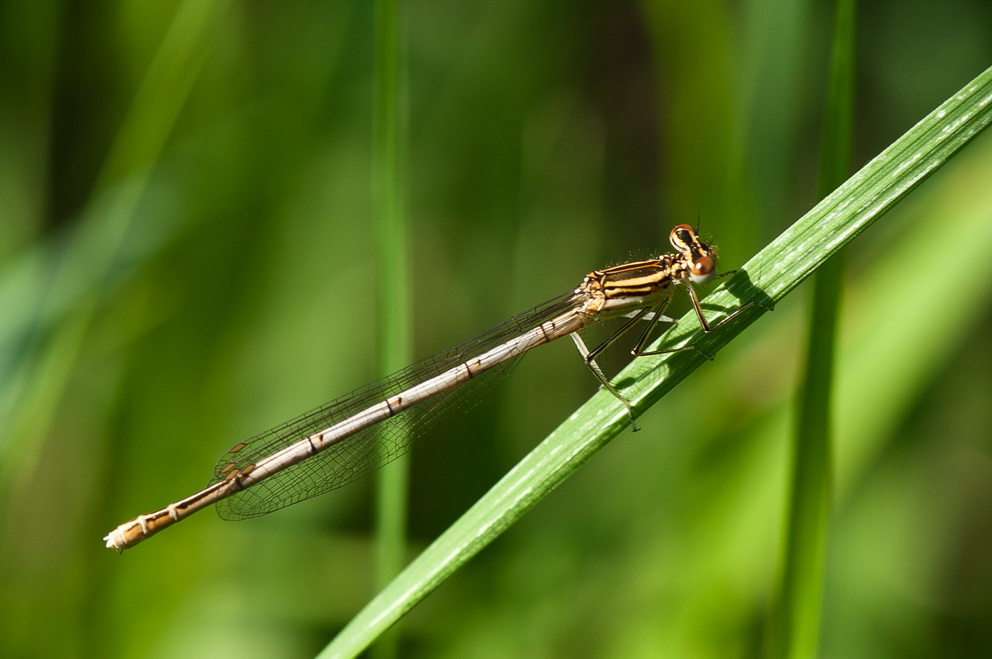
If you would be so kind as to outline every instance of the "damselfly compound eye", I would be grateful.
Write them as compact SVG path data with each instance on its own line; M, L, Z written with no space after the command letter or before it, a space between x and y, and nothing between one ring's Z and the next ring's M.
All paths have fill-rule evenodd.
M690 269L691 272L690 277L693 283L700 284L708 283L715 276L715 260L709 256L704 256L690 263Z
M694 229L689 225L683 224L675 226L670 235L670 242L675 249L683 253L689 253L693 245L699 242Z

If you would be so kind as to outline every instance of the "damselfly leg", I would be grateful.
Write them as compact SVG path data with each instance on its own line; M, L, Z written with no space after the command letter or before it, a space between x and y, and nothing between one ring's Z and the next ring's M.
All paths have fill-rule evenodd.
M641 321L647 323L631 352L634 357L649 356L695 350L708 360L713 360L712 356L693 344L678 347L653 350L645 350L660 322L675 325L678 321L664 314L671 300L671 290L668 295L655 308L644 308L635 312L612 334L593 349L589 350L585 342L578 333L571 335L586 365L604 388L608 391L624 405L630 418L633 431L639 430L635 422L632 405L628 399L619 392L602 370L596 360L605 350L613 345ZM702 329L706 334L721 327L754 304L749 302L734 311L715 324L710 324L703 313L701 304L695 291L690 282L686 281L672 283L685 286ZM668 332L669 327L660 333Z

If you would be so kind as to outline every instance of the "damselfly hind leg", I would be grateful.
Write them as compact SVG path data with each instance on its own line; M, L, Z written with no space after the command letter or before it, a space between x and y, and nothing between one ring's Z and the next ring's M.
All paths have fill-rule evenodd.
M632 404L612 385L596 361L597 357L607 348L613 344L639 322L650 315L647 328L638 341L638 347L646 342L646 337L659 322L675 323L676 321L663 314L671 298L667 297L653 310L649 307L643 308L632 314L629 320L598 346L590 351L577 332L571 335L587 366L605 389L611 392L626 408L631 421L633 432L639 430L634 419ZM633 354L637 357L636 346Z
M595 360L595 356L600 352L603 347L602 345L590 352L584 341L577 332L570 335L583 358L586 365L604 388L608 391L624 405L631 422L632 430L635 432L639 430L634 418L633 409L631 403L612 385Z

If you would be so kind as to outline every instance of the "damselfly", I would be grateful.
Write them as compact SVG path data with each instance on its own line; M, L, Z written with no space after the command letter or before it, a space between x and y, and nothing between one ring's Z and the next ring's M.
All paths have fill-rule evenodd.
M751 304L746 304L711 326L705 318L693 285L710 282L716 274L716 254L712 247L702 242L691 225L675 226L669 239L677 252L588 273L578 288L511 318L480 335L232 447L216 465L211 483L204 489L162 509L125 522L104 537L107 547L121 550L130 547L214 502L224 519L244 519L263 515L353 482L405 452L414 438L423 434L444 409L459 406L468 390L476 393L494 380L481 376L506 374L517 357L529 350L570 334L592 373L625 406L633 421L631 405L616 389L595 362L598 355L641 320L648 323L631 351L636 357L693 348L645 351L649 338L659 322L674 323L664 313L677 286L684 286L703 330L709 332L728 322ZM628 317L619 330L590 352L577 332L605 318Z

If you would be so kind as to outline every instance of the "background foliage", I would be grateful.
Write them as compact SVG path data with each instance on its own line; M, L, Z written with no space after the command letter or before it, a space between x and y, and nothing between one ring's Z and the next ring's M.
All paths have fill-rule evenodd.
M0 302L0 656L187 656L310 656L372 596L368 482L252 522L229 524L203 513L117 558L98 539L119 522L189 493L206 482L214 462L232 443L377 377L371 254L372 10L367 3L189 3L5 3L0 10ZM769 3L432 3L407 7L409 87L409 211L414 239L415 353L430 354L573 285L592 268L664 251L670 226L698 219L732 269L813 204L830 12L827 8ZM803 343L804 301L795 294L640 419L643 431L620 438L406 618L399 647L409 656L745 656L760 653L780 556L792 396ZM992 148L984 135L855 243L851 252L836 378L837 482L821 647L825 656L975 656L992 649L992 533L990 278L981 256L992 249ZM567 343L532 354L495 396L418 446L412 462L411 530L414 547L428 543L596 388ZM856 164L863 163L990 63L992 14L985 2L957 0L935 15L927 3L866 2L860 14Z

